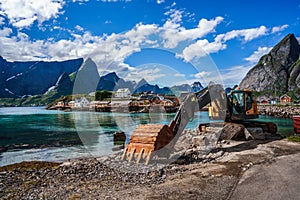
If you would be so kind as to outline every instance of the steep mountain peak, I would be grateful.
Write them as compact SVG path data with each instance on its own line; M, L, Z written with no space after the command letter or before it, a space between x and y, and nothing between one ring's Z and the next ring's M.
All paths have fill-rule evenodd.
M198 80L196 83L195 81L192 85L192 88L194 92L198 92L202 90L204 88L200 82Z
M240 88L247 88L259 92L268 93L276 95L284 94L288 92L294 93L296 97L300 95L300 46L297 40L293 34L288 34L267 54L261 57L259 61L247 74L240 84Z
M294 62L299 59L300 50L300 46L294 34L288 34L271 50L269 54L274 58L277 60L285 61L281 64L285 65L289 65L290 63Z
M120 79L116 73L117 72L112 72L110 73L109 73L103 76L103 78L111 80L111 81L115 81L116 82Z
M136 89L144 85L148 84L148 82L143 78L136 84L135 89Z

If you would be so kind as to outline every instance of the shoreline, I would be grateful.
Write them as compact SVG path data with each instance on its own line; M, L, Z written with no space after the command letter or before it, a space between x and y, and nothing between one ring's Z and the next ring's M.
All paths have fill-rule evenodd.
M292 119L294 115L300 115L300 106L288 105L279 105L281 106L275 105L258 105L258 109L259 115L268 116L272 116L278 118L288 118Z
M146 173L123 171L116 167L112 168L115 157L111 156L96 158L81 158L59 163L53 162L26 162L0 167L0 197L4 199L32 198L77 199L75 198L96 199L151 199L168 197L172 199L180 199L184 198L193 199L228 199L245 172L255 166L259 166L270 165L282 156L287 155L295 156L300 155L300 143L295 143L284 140L272 139L261 141L257 140L245 141L228 141L219 145L210 153L206 155L201 159L195 160L191 157L185 156L186 162L179 162L168 165L160 169L152 166L152 169ZM124 162L121 166L132 168L137 167L135 163ZM150 168L142 166L145 169ZM218 185L222 187L215 187Z

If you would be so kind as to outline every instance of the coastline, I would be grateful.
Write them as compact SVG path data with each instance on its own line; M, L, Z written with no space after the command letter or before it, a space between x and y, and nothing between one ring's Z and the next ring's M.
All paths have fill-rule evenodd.
M290 105L258 105L258 109L259 115L272 116L280 118L293 118L293 116L298 115L300 114L300 106Z
M120 152L109 156L104 156L96 158L80 158L58 163L46 162L24 162L7 166L0 167L0 198L5 199L33 198L56 199L155 199L159 198L180 199L229 199L245 172L255 166L259 166L272 165L278 159L285 155L296 156L300 156L300 143L296 143L290 142L284 139L280 140L276 137L266 140L234 141L224 141L220 143L210 153L197 158L194 153L198 151L194 149L192 154L186 152L177 162L161 167L157 165L137 165L133 162L119 161ZM130 168L133 171L125 171Z

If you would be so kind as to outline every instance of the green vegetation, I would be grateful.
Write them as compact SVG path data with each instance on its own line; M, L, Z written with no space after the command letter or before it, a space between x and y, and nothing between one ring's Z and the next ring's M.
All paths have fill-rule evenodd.
M293 142L300 142L300 135L294 135L287 137L287 140Z
M107 100L111 99L113 93L110 91L103 90L101 91L97 91L95 94L95 100L100 101Z

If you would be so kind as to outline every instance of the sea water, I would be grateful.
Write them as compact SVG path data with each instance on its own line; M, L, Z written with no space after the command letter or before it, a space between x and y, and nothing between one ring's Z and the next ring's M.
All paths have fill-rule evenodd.
M62 161L74 158L107 155L113 153L114 144L113 141L113 133L117 131L121 131L125 132L128 143L130 136L139 124L169 124L176 114L164 113L142 113L138 114L122 113L77 112L50 111L40 107L15 107L13 108L0 108L0 166L6 165L23 161L30 161L34 160L45 161ZM276 122L280 131L287 135L292 132L293 120L285 119L278 119L270 117L263 117L257 120L264 120ZM209 123L208 112L198 112L193 119L191 119L186 128L193 129L197 127L200 123Z

